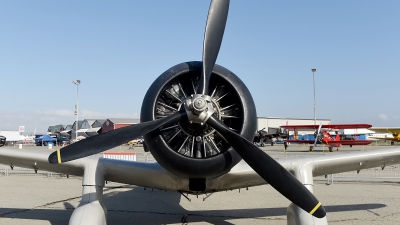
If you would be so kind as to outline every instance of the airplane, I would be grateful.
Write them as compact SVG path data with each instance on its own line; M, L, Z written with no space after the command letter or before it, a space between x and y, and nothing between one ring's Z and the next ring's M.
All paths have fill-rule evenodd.
M315 136L314 140L300 140L296 139L292 140L287 139L285 142L290 143L296 143L313 144L308 151L312 152L317 144L324 144L328 146L329 152L333 152L333 147L336 147L338 152L338 148L342 145L348 145L351 147L354 145L367 145L373 142L370 140L359 140L355 138L352 140L342 138L338 131L335 131L336 135L334 138L329 132L333 130L344 129L352 129L369 128L372 126L369 124L322 124L318 125L283 125L279 127L289 130L294 130L295 137L298 131L314 130L315 132L314 136ZM287 147L285 144L285 151Z
M387 140L391 141L391 145L394 145L395 140L396 142L400 141L400 127L372 127L367 129L380 133L385 133L383 134L369 134L368 138L379 140Z
M183 195L191 194L195 195L212 193L254 186L269 184L291 202L287 212L288 225L328 225L325 209L322 204L313 194L313 177L330 174L396 164L400 164L400 149L354 152L346 154L325 155L275 160L250 142L257 128L257 118L255 105L252 96L243 82L232 72L216 63L228 15L229 0L211 0L204 37L202 61L185 62L174 66L162 73L149 88L144 98L141 111L141 123L92 136L57 150L49 155L45 152L25 151L3 147L0 151L0 163L12 167L17 166L78 176L82 176L82 198L79 205L72 214L69 225L107 225L107 211L102 199L105 181L110 181L170 191L179 192ZM142 135L150 151L157 162L146 162L124 161L89 156L123 144Z
M287 134L283 133L278 130L277 129L276 133L268 133L264 128L262 129L257 131L256 135L254 138L253 142L257 145L261 147L263 147L266 145L263 143L269 142L271 145L272 147L274 144L274 138L275 140L278 138L284 139L287 138Z

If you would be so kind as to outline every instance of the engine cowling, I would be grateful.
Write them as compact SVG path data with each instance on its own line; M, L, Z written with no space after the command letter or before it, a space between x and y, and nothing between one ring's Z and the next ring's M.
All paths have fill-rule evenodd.
M205 124L192 123L184 118L181 122L162 127L143 136L148 149L163 168L176 175L188 178L209 178L218 176L227 172L242 159L217 131ZM242 81L232 72L221 66L215 65L210 81L209 92L208 94L211 98L212 106L215 111L214 115L224 122L231 129L251 141L257 128L257 120L255 104L249 91ZM172 67L159 76L149 88L144 98L140 117L142 122L150 121L170 115L184 107L183 102L192 95L196 94L197 87L202 68L202 61L182 63Z

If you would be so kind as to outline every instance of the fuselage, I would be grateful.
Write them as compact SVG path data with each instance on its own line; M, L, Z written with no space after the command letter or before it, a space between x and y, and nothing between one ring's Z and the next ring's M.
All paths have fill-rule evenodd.
M382 140L380 139L390 140L395 139L400 140L400 134L394 135L391 133L371 133L367 135L367 139L374 140Z

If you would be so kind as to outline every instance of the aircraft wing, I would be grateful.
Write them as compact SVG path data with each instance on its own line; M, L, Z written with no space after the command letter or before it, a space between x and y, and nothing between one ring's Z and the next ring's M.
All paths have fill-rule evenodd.
M308 144L314 144L314 140L284 140L288 143L293 143Z
M370 140L339 140L337 141L335 140L331 140L327 142L330 144L334 144L349 145L367 145L372 143L372 141Z
M1 147L0 150L0 164L19 167L29 168L33 169L78 176L83 176L85 168L86 167L97 163L99 169L104 171L105 180L110 181L141 186L166 190L182 190L183 183L177 180L177 178L169 173L157 163L139 162L126 161L93 157L88 157L60 164L50 164L48 161L48 157L50 153L37 151L12 149Z
M187 190L188 186L188 181L170 174L157 163L125 161L101 158L88 157L60 164L51 164L47 162L49 153L2 148L0 150L0 164L29 168L79 176L83 176L84 171L87 166L96 162L97 169L101 169L104 173L105 180L171 191ZM338 173L382 166L387 166L395 164L400 164L400 148L382 149L331 154L315 155L306 157L281 159L276 160L289 171L293 173L301 165L311 166L314 176ZM254 170L243 161L242 161L230 170L230 172L208 182L206 191L210 192L221 191L254 186L266 184L265 180L260 177Z
M297 158L286 158L277 160L280 164L286 168L289 172L294 173L298 168L298 166L306 165L311 167L313 172L313 177L317 176L340 173L344 172L361 170L370 168L387 166L391 165L400 164L400 148L388 148L386 149L381 149L349 152L331 153L310 156ZM220 185L219 190L241 188L266 184L266 182L260 177L245 163L242 160L241 163L237 164L230 172L222 176L219 180Z
M38 170L42 170L79 176L83 176L85 162L87 159L73 161L68 163L57 165L53 165L48 162L48 157L50 153L24 150L13 149L2 147L0 150L0 164L8 165L14 167L14 166L18 167L29 168Z
M267 137L272 138L281 136L279 135L281 134L273 133L264 133L266 134L262 134L261 137Z
M400 127L372 127L367 129L380 133L398 133L396 134L400 133Z
M381 140L398 141L398 138L388 137L369 137L370 139Z
M340 141L333 140L329 140L328 143L331 144L351 145L367 145L372 143L372 141L370 140L338 140ZM314 140L286 140L286 142L291 143L299 143L310 144L314 144Z
M321 128L326 129L353 129L368 128L373 127L369 124L323 124L321 127ZM317 130L319 127L319 125L284 125L279 127L286 129L299 130L299 131L304 130Z

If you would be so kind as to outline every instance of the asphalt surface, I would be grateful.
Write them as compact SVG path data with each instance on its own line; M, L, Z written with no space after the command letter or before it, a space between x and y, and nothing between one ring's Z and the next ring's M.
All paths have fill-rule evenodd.
M105 188L104 195L104 202L108 210L108 224L112 225L145 224L187 224L219 224L225 225L232 224L259 224L286 225L286 209L290 202L283 197L271 187L267 185L245 189L216 193L212 195L203 202L203 195L197 196L190 196L191 202L178 193L147 189L140 187L115 183L108 183ZM0 176L0 224L14 225L31 224L39 225L50 224L67 224L74 209L79 203L81 195L81 177L46 177L42 175L11 175L9 176ZM325 177L316 177L314 183L314 193L325 207L329 224L348 224L357 225L371 224L398 225L400 221L400 179L336 179L333 185L326 185ZM318 154L323 151L321 147L317 148L315 153L307 153L307 146L289 146L288 153L283 153L283 145L263 147L271 154ZM130 150L126 145L110 151L132 151L144 154L140 146ZM33 149L43 151L52 151L45 147L32 147L24 148L28 151ZM362 150L362 147L338 149L340 151L349 151ZM368 146L364 149L382 148Z

